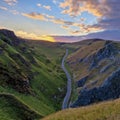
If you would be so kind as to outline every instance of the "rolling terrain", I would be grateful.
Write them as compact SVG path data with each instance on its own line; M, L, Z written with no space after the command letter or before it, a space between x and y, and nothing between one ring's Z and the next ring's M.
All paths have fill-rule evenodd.
M13 31L2 29L0 32L0 119L5 120L15 119L24 120L44 119L49 120L75 120L79 119L84 120L96 120L100 119L105 120L116 120L120 119L120 115L119 111L120 101L119 99L120 95L120 56L120 43L115 41L96 39L91 39L73 43L54 43L48 42L22 39L16 36ZM67 86L66 84L68 79L67 74L71 74L70 75L72 79L71 91L69 88L69 92L70 102L68 98L67 103L70 107L70 109L61 111L55 114L52 114L59 110L67 108L66 102L63 108L62 106L63 100L66 94ZM63 72L67 71L66 74ZM51 116L44 117L48 115ZM97 114L97 116L93 115ZM104 102L109 101L111 102Z
M119 67L120 63L120 42L106 41L98 39L93 39L95 40L88 40L84 42L84 41L81 42L81 46L80 46L69 55L67 61L68 66L70 66L71 73L73 73L73 81L74 79L73 88L74 91L71 100L71 107L75 107L88 105L94 103L107 100L119 98L120 94L120 77L119 79L120 71Z
M12 31L6 30L0 30L0 93L3 94L11 94L16 99L13 99L25 104L29 108L34 111L38 113L38 116L44 117L44 116L54 112L57 110L61 109L61 105L65 94L65 89L66 78L64 73L61 68L61 60L65 52L65 48L57 47L60 45L56 43L44 42L40 41L30 41L21 39L15 36L15 35ZM11 115L12 108L12 106L7 113ZM4 114L0 113L0 119L3 119ZM6 97L1 99L8 99L7 101L9 102L9 98ZM5 102L3 107L7 107L6 106ZM7 119L10 119L8 114L8 117ZM28 112L26 111L21 111L24 112ZM17 105L16 108L17 110Z

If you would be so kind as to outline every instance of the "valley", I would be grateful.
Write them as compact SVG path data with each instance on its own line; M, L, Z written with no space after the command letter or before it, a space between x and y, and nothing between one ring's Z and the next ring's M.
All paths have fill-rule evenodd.
M92 118L95 114L99 115L93 119L98 120L100 117L106 120L110 119L114 119L119 120L120 116L119 109L120 104L119 100L120 92L120 78L119 80L120 71L119 67L120 63L120 42L98 39L92 39L84 40L79 42L69 43L49 42L24 39L17 37L14 32L9 30L4 29L0 31L0 102L0 119L5 120L15 119L26 120L34 120L38 119L53 120L75 120L81 118L81 120L87 119L91 116ZM65 110L59 111L62 109L67 109ZM58 111L61 112L54 113ZM66 108L71 107L68 109Z

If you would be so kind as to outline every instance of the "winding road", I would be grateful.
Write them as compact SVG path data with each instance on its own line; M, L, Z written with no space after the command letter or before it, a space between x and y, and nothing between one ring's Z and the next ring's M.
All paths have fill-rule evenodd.
M71 77L69 73L65 67L65 60L68 55L68 49L66 49L66 52L62 60L62 62L61 66L66 75L67 79L67 91L62 104L62 109L64 109L68 108L68 104L70 99L71 93Z

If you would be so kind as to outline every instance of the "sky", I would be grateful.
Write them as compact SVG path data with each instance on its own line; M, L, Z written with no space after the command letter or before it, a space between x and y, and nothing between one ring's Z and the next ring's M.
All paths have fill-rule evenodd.
M54 42L57 41L67 42L78 41L83 39L96 38L119 40L120 40L120 6L120 0L0 0L0 29L5 28L5 29L9 29L14 31L16 35L24 38L40 40L46 40ZM72 37L72 36L76 36L77 37Z

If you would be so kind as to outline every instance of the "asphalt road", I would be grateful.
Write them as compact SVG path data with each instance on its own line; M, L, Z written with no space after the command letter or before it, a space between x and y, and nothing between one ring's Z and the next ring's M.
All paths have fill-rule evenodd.
M65 59L67 58L68 54L68 49L66 49L66 52L62 60L62 62L61 66L66 75L67 79L67 89L66 94L63 101L62 105L62 109L64 109L68 108L68 106L71 94L71 77L69 73L65 67Z

